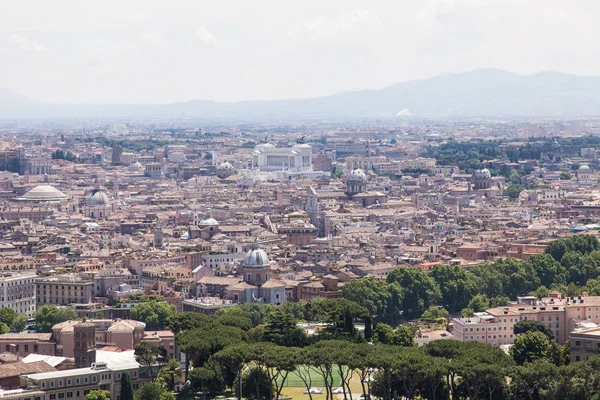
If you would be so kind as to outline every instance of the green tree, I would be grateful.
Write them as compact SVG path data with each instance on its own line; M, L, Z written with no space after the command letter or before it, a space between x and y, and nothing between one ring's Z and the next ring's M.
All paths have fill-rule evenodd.
M131 319L144 322L147 330L164 330L166 321L169 316L176 314L176 309L174 305L156 301L147 301L149 302L144 302L137 305L131 309Z
M571 178L571 177L570 173L564 171L560 173L559 178L561 180L570 180Z
M222 371L222 368L220 364L211 359L210 358L203 366L194 368L189 374L189 379L194 389L204 393L208 392L213 395L224 391L226 386Z
M432 271L431 275L440 288L442 305L451 311L457 311L466 307L474 295L478 293L477 283L474 275L469 273L459 266L455 266L435 265Z
M165 323L165 326L176 334L184 330L187 330L199 328L209 328L214 326L215 322L213 318L204 314L196 312L183 312L181 313L176 313L168 317Z
M130 376L129 373L125 372L121 375L120 387L121 385L120 392L120 400L133 400L134 398L133 389Z
M510 182L513 184L520 184L521 182L520 176L518 172L514 169L513 168L510 172L509 177Z
M400 267L392 270L387 277L388 284L396 284L402 289L403 295L401 303L401 308L405 317L419 317L429 306L437 304L441 298L441 293L438 285L435 280L424 271L420 269L409 267Z
M109 400L110 392L105 390L91 390L86 396L85 394L86 400Z
M449 319L449 313L446 309L437 307L438 306L431 306L422 314L421 319L430 321L439 319L444 318L447 320Z
M399 346L406 347L410 347L414 346L414 340L413 336L412 331L405 326L401 326L395 330L389 325L382 323L376 325L374 332L374 338L378 343Z
M301 347L307 342L307 337L303 329L297 326L297 321L292 316L281 311L278 310L271 313L267 316L266 323L264 330L263 341L270 342L280 346L297 347Z
M550 346L550 342L545 334L540 332L530 332L520 335L515 338L513 346L510 349L510 353L514 360L518 365L522 365L526 362L532 362L546 358Z
M157 371L165 364L167 358L166 353L166 349L154 345L145 341L135 345L135 357L137 362L142 366L146 368L150 377L154 379L157 375Z
M468 308L472 309L475 312L482 312L488 309L490 305L490 301L488 297L486 295L480 294L475 296L474 296L470 302L469 303Z
M465 308L461 310L461 317L464 318L469 318L473 317L474 313L474 310L471 308Z
M34 315L36 322L36 332L48 333L52 332L52 327L57 324L65 321L77 319L77 313L72 307L62 307L60 308L54 305L42 305Z
M10 332L16 333L20 333L21 332L26 328L27 322L27 316L23 314L22 315L18 315L12 322L10 325Z
M216 322L223 325L234 326L246 331L253 327L253 323L249 313L240 307L232 307L219 310L216 314Z
M553 388L553 383L557 381L559 377L559 369L551 363L545 360L538 360L531 363L525 363L521 366L511 368L509 371L510 383L510 387L513 398L536 400L549 399L552 394L550 393Z
M0 309L0 322L5 324L10 327L14 320L18 317L18 313L14 310L11 308L6 307Z
M534 320L522 320L514 324L513 329L515 335L525 334L529 332L540 332L544 334L550 341L555 341L555 336L553 330L548 326L542 322Z
M364 277L366 278L354 279L346 283L342 290L342 296L346 299L354 302L366 308L371 316L377 320L384 321L388 316L388 307L392 300L392 295L389 290L388 285L385 281L371 277Z
M218 325L209 329L194 329L181 332L176 336L176 341L180 348L180 350L186 354L186 359L185 380L188 377L190 362L195 366L201 366L214 354L228 346L241 342L244 338L244 333L241 329L231 326Z
M510 184L505 190L504 188L503 194L509 197L514 199L519 197L519 195L524 189L523 185L517 184Z
M174 400L173 394L167 391L164 382L157 380L145 383L140 389L135 392L134 399L137 400Z
M169 359L165 365L164 365L159 372L159 376L163 379L167 386L167 390L174 391L175 389L175 385L177 378L181 377L182 373L181 368L180 370L180 365L177 361L173 359Z
M510 300L508 297L504 296L499 296L491 299L491 306L492 308L499 307L503 307L507 305L510 301Z

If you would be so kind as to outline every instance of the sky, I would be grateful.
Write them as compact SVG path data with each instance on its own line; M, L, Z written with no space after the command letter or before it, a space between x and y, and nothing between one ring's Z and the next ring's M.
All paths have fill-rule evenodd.
M425 78L443 73L463 72L478 68L495 68L525 74L549 70L584 75L600 75L600 53L596 48L600 33L600 2L589 0L334 0L330 1L250 0L76 0L0 0L0 88L7 88L33 99L50 103L81 103L148 104L180 102L194 99L229 101L317 97L345 91L382 88L393 83Z

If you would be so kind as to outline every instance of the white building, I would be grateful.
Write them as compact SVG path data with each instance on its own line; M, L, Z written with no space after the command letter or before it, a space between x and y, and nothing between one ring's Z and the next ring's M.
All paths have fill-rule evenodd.
M289 148L278 148L271 144L266 143L255 146L253 157L253 167L263 171L279 171L302 172L312 172L312 147L307 144L297 144Z
M0 275L0 307L5 308L11 308L20 314L24 314L32 317L36 310L36 279L37 275L33 272L23 272L21 273L4 273Z

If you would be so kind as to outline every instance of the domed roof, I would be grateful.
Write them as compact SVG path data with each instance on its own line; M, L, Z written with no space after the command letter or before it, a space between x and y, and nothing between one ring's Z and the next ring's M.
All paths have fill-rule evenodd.
M312 149L312 147L308 144L305 143L301 144L297 144L293 145L293 148L297 148Z
M591 170L591 169L587 164L583 164L579 167L578 171L587 172Z
M348 181L359 182L364 182L367 178L366 174L365 173L362 169L355 169L349 173L347 179Z
M244 261L244 267L265 267L270 265L270 261L266 252L262 249L261 249L259 244L255 243L252 249L247 252Z
M216 168L219 170L232 170L235 168L228 162L223 162Z
M487 168L483 168L485 169L477 170L474 172L474 176L478 178L491 178L491 174L489 170Z
M109 205L110 201L108 196L103 190L99 189L94 189L90 195L87 199L86 204L89 206L102 206Z
M129 169L132 170L138 170L146 168L138 161L133 162L135 163L130 164Z
M23 200L32 201L53 201L66 199L67 197L64 193L52 186L48 185L40 185L33 188L25 194L22 198Z
M219 222L213 218L209 217L204 217L199 223L200 226L215 226L219 225Z

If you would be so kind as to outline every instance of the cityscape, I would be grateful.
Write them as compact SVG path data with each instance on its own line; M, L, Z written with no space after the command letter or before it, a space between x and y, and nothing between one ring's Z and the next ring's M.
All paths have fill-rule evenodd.
M600 399L600 64L574 42L597 35L598 5L508 1L502 7L482 0L384 2L359 7L353 2L291 4L191 2L91 2L84 7L60 0L53 7L36 0L31 7L13 2L0 17L0 217L0 397L4 400L211 400ZM529 32L530 20L538 24L539 33ZM497 24L513 27L501 35ZM540 40L557 39L551 49Z

